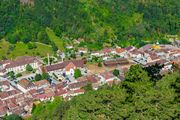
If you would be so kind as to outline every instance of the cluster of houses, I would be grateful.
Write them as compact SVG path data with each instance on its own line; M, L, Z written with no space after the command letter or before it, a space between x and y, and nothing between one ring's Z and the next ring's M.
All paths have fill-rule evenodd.
M85 66L85 61L83 60L71 60L58 63L50 65L42 66L42 64L39 59L35 57L31 57L26 56L19 58L14 61L2 61L1 64L2 68L1 69L5 72L1 74L0 81L0 102L2 103L0 106L0 117L1 117L5 116L3 115L18 114L22 116L27 116L31 115L31 111L33 107L33 104L37 101L43 102L50 101L54 99L54 97L59 96L63 97L65 100L69 100L74 96L81 94L82 94L86 91L82 88L90 83L91 85L92 83L92 87L95 91L96 90L102 85L107 83L111 85L115 80L117 84L119 81L120 83L120 79L112 74L112 72L108 72L97 75L93 74L89 74L86 67ZM32 67L40 72L45 72L47 73L51 76L51 80L47 80L33 81L29 80L25 77L17 81L9 80L8 77L4 76L8 72L12 71L15 73L20 73L24 72L27 65L31 65ZM74 72L77 68L78 69L83 73L84 72L83 76L76 79L74 78L73 77ZM70 78L72 77L73 79Z
M0 81L0 86L1 90L0 95L0 102L3 104L0 104L0 117L3 117L4 115L17 114L21 115L22 116L27 116L31 115L31 111L33 108L33 104L37 101L41 102L52 101L56 96L60 96L64 98L65 100L69 100L74 96L76 96L80 94L82 94L86 91L82 88L89 84L91 84L93 89L96 90L101 86L107 83L107 84L111 85L114 83L119 83L121 80L117 77L112 74L112 72L106 72L101 74L97 75L92 74L90 75L83 76L76 79L76 81L71 82L67 83L66 81L62 81L57 83L52 83L47 80L42 80L33 82L26 79L23 79L17 82L16 84L11 81L5 79Z
M166 45L152 44L148 44L140 48L139 49L133 46L130 46L126 48L105 48L104 50L91 53L91 56L101 57L102 58L104 62L103 62L105 66L112 66L134 64L139 64L145 67L156 64L156 63L161 64L165 65L164 66L163 70L167 71L171 69L172 67L172 63L175 61L179 61L180 59L180 48L176 45ZM116 58L111 57L117 55L120 57Z
M94 74L89 71L86 66L86 61L81 59L79 60L69 60L49 65L44 65L38 57L23 56L18 58L15 60L0 61L0 117L5 116L3 115L18 114L22 116L26 116L31 115L31 111L33 107L33 104L37 101L42 102L51 101L57 96L61 96L66 100L70 100L74 96L85 93L84 87L89 84L91 84L93 89L96 90L101 86L105 84L110 85L120 83L124 78L124 72L122 72L126 70L121 70L121 74L119 76L115 76L112 71L106 71L102 73ZM158 63L164 65L163 71L169 71L172 67L172 63L180 60L180 48L176 45L157 45L149 44L139 48L139 49L133 46L130 46L126 48L106 48L101 51L96 51L88 54L91 56L100 57L103 59L103 63L105 67L109 67L114 66L118 69L119 66L129 65L135 64L139 64L145 67ZM7 78L7 73L12 71L16 74L21 73L26 71L26 65L31 65L33 69L35 69L37 73L48 73L51 78L38 81L33 81L26 78L25 76L18 80L14 81ZM82 76L74 79L74 74L76 69L80 69ZM82 49L78 52L89 53L84 49ZM119 56L115 58L114 56Z

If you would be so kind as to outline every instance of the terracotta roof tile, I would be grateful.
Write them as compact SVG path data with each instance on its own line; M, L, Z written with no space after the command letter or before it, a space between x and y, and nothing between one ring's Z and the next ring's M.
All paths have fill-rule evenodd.
M63 69L68 65L68 64L72 62L76 67L84 67L84 65L85 61L83 60L73 60L69 61L65 61L65 62L52 65L46 66L45 68L47 73L48 72L56 70Z
M76 67L71 61L65 68L66 71L70 71L70 69L75 69Z
M34 84L26 79L23 79L19 81L18 84L22 87L26 89L32 87L34 87Z
M47 81L49 80L42 80L34 82L35 86L40 87L44 85L48 85L49 87L50 83Z
M121 53L125 51L125 49L121 48L116 48L116 52L119 53Z
M11 68L24 65L29 64L35 62L39 62L37 58L36 57L24 56L22 57L21 57L15 60L16 61L11 61L9 65L8 63L6 66L6 70L8 68Z

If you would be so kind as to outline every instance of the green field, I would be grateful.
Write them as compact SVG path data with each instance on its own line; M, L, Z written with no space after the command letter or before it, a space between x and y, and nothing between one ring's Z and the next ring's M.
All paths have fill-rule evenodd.
M42 57L45 56L49 53L50 55L54 53L53 52L51 46L36 42L35 45L38 47L33 49L28 49L28 45L21 42L19 42L13 46L15 46L16 47L12 50L9 50L12 45L8 42L4 40L3 40L1 41L0 42L0 58L1 60L3 56L9 59L13 58L11 59L13 59L19 56L29 55L32 56L36 56L34 55Z
M52 32L54 31L49 28L46 28L46 31L48 36L51 41L53 41L58 48L60 50L64 51L64 43L62 39L61 39L57 36L56 36L54 32Z

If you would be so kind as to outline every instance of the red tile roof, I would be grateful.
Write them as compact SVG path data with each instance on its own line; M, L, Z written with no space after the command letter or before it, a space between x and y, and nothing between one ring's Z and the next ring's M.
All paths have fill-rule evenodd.
M157 60L161 58L156 54L155 53L151 53L149 54L151 59L153 60Z
M13 103L10 103L6 105L11 109L14 109L18 107L17 105Z
M103 51L105 53L110 53L111 51L111 49L109 48L104 48Z
M55 92L56 97L57 96L61 96L68 93L68 90L66 89L60 89L56 91Z
M74 93L84 93L86 91L83 89L76 89L78 90L73 90Z
M6 92L0 92L0 98L3 99L9 97L9 94Z
M125 51L125 49L121 48L116 48L116 52L119 53L121 53Z
M69 86L67 86L71 89L74 89L81 88L87 85L88 83L88 81L80 81L82 82L78 82L69 84Z
M107 80L114 77L115 76L111 73L113 72L106 72L99 74L103 77L104 77L105 80Z
M54 96L55 96L54 92L48 92L50 93L39 94L35 96L35 99L40 99L45 98L43 99L47 98L50 98Z
M34 82L35 86L39 87L45 85L49 85L51 84L47 81L49 80L42 80Z
M13 61L9 60L2 60L4 61L0 61L0 65L7 64L11 63Z
M87 80L92 83L96 83L101 79L99 78L95 75L89 75L85 77L87 78Z
M150 62L145 65L146 67L149 66L157 64L161 64L161 65L169 63L167 60L157 60L159 61L151 62Z
M52 65L46 66L45 68L46 72L54 71L55 70L64 69L69 63L73 63L76 67L84 67L84 65L85 61L83 60L72 60L70 61L65 61L65 62Z
M11 63L6 65L6 69L9 68L11 68L19 66L25 65L36 62L39 62L37 58L36 57L26 56L22 56L24 57L20 57L14 61L10 62Z
M37 94L38 94L37 90L33 89L28 92L33 96Z
M19 81L18 84L22 87L26 89L29 88L34 87L34 84L28 80L27 79L23 79Z
M9 109L5 106L1 107L0 108L0 115L5 115L8 110Z
M129 64L129 61L127 59L123 58L120 58L112 60L104 61L104 65L109 66L115 66L119 64L120 65Z
M70 69L73 69L77 67L71 62L65 67L66 72L67 71L70 71Z
M128 51L135 49L135 47L133 46L128 46L130 47L126 47L125 50Z

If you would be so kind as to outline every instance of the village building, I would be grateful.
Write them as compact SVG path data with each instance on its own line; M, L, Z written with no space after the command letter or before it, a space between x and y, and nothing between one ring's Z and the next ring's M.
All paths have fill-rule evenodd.
M21 90L21 91L25 93L33 89L37 89L37 88L33 83L26 79L24 79L20 80L17 84L17 88Z
M45 88L50 86L50 84L48 80L42 80L34 82L34 84L37 88L38 89Z
M118 58L116 59L108 60L103 62L105 66L113 66L122 65L126 65L130 63L128 60L129 59L123 58Z
M150 51L154 48L151 47L154 45L150 44L146 44L148 45L145 45L140 48L139 47L139 51L145 52L146 51Z
M130 50L129 55L134 61L135 62L139 64L146 64L147 62L147 60L149 56L150 55L146 53L138 50L139 49L135 49L131 51Z
M150 52L146 51L145 54L146 54L147 62L146 63L158 61L160 60L160 58L157 53L153 52L148 51Z
M74 75L74 70L78 68L71 62L65 67L65 74L68 75Z
M4 61L0 61L0 76L5 76L6 74L6 68L5 70L6 65L10 64L12 61L10 60L2 60Z
M71 83L68 85L68 87L70 90L75 90L80 89L85 86L90 82L87 81L81 81L77 82Z
M108 71L103 73L102 73L98 75L100 78L101 83L102 85L108 83L106 84L111 85L116 82L120 82L120 79L112 74L113 73Z
M136 49L136 47L132 46L128 46L130 47L123 48L128 52L132 51Z
M71 60L69 61L64 61L64 62L51 65L45 67L45 71L51 75L52 76L56 76L58 79L66 76L67 75L72 75L70 76L74 75L74 70L78 68L79 70L80 68L80 70L84 68L85 61L83 60Z
M180 48L180 40L175 40L173 43L173 45Z
M144 56L144 52L137 50L139 49L135 49L129 52L129 56L132 58L139 59L143 57Z
M169 60L177 59L180 58L180 50L176 50L172 51L169 55Z
M123 48L116 48L115 50L115 54L125 58L129 57L128 56L128 55L127 51Z
M33 105L33 101L31 100L33 100L31 96L27 94L21 94L11 99L9 99L5 101L8 108L8 113L7 111L8 116L10 114L17 114L22 116L27 115L29 114L30 116Z
M55 92L55 96L62 96L64 98L68 95L68 91L69 91L66 86L67 85L63 83L59 83L59 84L53 86L54 92Z
M104 48L103 51L104 55L108 55L111 54L112 49L108 48Z
M83 89L75 89L77 90L72 90L68 92L68 97L70 97L70 98L74 96L81 95L79 94L84 94L85 90Z
M88 82L92 84L92 88L95 90L97 90L100 86L101 84L100 77L97 77L99 76L92 74L94 75L87 75L86 78Z
M81 55L83 53L84 54L88 53L88 49L86 48L80 47L78 50L78 51Z
M2 117L6 115L8 111L8 107L6 106L5 102L0 100L0 117Z
M8 115L12 114L16 114L24 116L24 115L31 114L31 111L33 106L32 102L32 98L31 96L27 94L23 94L23 92L19 91L15 86L11 85L11 83L7 80L2 80L4 81L0 81L0 87L2 91L0 93L0 117L1 117L7 114Z
M74 82L74 85L79 82L85 83L84 86L86 86L89 82L91 84L93 89L95 90L99 89L98 88L101 84L100 77L96 76L98 75L92 74L90 75L83 76L79 78L78 78L76 82ZM79 90L79 87L78 88Z
M1 88L0 96L0 100L6 100L14 97L20 94L22 94L22 92L18 90L15 86L12 86L10 82L6 80L2 80L1 82L0 80L0 90Z
M47 93L37 94L34 98L34 100L47 101L53 101L54 99L55 93L52 91Z
M12 71L16 74L19 73L26 71L26 67L27 65L31 65L33 69L38 69L40 65L40 61L35 57L27 56L22 56L24 57L20 57L13 61L2 61L0 64L1 71L2 71L4 72L0 74L2 75Z
M157 60L159 61L150 62L143 66L146 67L151 66L156 64L163 65L163 67L160 72L163 73L167 72L172 70L172 63L170 61L164 60Z
M105 55L103 51L93 51L95 52L91 52L91 56L99 57L103 57Z

